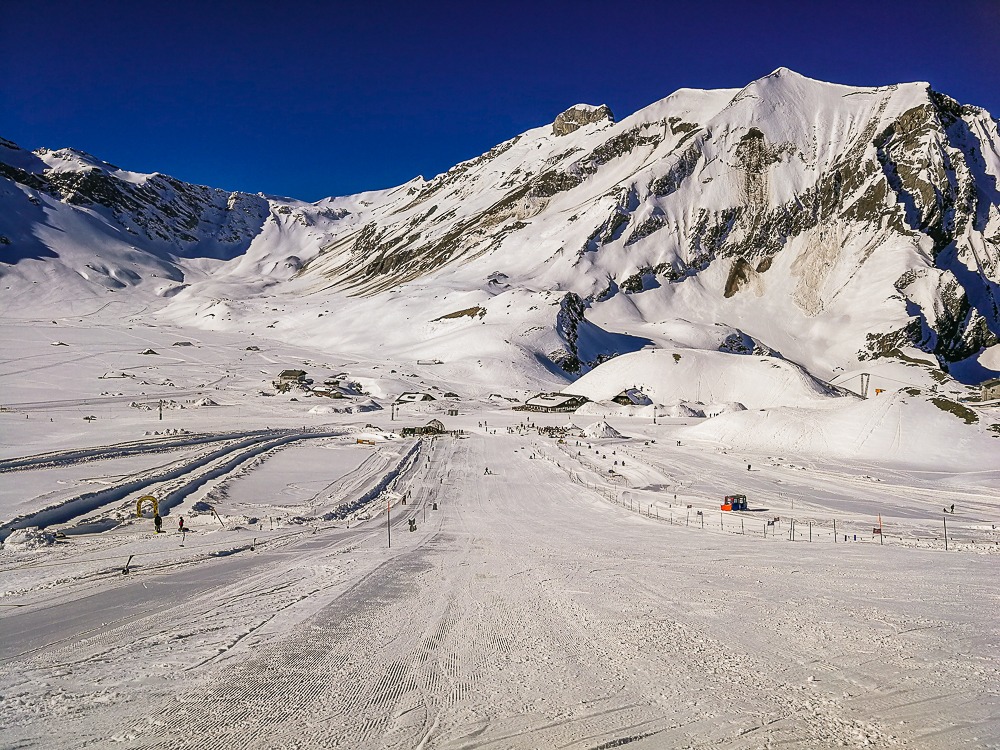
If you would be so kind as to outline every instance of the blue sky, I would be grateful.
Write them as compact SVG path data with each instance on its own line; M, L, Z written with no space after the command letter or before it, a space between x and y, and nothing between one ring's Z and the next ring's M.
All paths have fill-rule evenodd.
M980 105L1000 117L1000 3L995 0L843 2L519 2L222 2L57 2L4 3L0 33L0 135L28 148L72 146L134 171L161 171L195 183L310 200L400 184L418 174L430 177L525 130L551 121L560 111L577 102L607 103L620 118L683 87L739 87L783 65L815 79L866 86L924 79L964 103Z

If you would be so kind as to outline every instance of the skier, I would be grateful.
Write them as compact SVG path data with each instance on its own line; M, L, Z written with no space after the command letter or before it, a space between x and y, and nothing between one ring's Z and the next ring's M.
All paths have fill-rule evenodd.
M161 533L162 519L158 512L154 516L154 523L155 533Z
M178 529L180 531L184 531L184 518L180 516L179 520Z

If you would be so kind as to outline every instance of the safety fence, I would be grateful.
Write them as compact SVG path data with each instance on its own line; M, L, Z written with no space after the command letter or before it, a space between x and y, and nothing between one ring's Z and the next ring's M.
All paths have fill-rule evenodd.
M597 493L610 502L639 515L667 525L708 532L757 537L763 540L826 544L866 544L952 551L975 551L983 553L1000 553L1000 522L965 517L947 512L939 518L908 519L904 522L894 519L888 522L878 516L867 519L850 516L827 518L779 515L762 510L722 511L718 500L698 497L686 497L680 502L645 496L643 492L630 489L626 478L617 472L606 473L605 468L590 461L588 456L579 451L575 454L567 447L559 445L566 458L559 461L537 446L534 454L549 461L566 473L570 480Z

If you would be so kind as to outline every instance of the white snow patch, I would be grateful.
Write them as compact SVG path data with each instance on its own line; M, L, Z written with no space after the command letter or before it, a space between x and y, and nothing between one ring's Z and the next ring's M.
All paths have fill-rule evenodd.
M837 400L832 389L814 378L797 365L775 357L750 356L689 349L659 349L641 351L620 356L604 363L566 388L565 392L586 396L594 401L610 400L625 389L637 387L655 402L738 403L750 408L767 408L779 406L812 406L829 405Z
M607 438L621 438L624 436L604 420L589 424L584 430L585 436L592 439Z
M381 410L383 408L378 403L371 399L360 401L342 406L328 405L319 405L311 408L308 413L322 415L356 413L363 413Z
M0 546L4 551L30 551L43 549L52 546L56 543L56 537L54 533L42 530L36 527L29 527L14 530Z

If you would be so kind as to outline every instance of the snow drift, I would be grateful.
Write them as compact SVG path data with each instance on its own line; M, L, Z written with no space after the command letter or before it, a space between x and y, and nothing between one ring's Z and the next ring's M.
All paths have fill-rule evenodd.
M638 388L658 404L675 404L682 402L705 404L740 404L748 408L759 409L783 406L815 406L831 404L840 395L833 388L815 379L799 366L778 358L738 355L710 351L670 349L656 349L623 355L604 363L572 384L566 391L585 396L594 401L609 401L627 388Z
M841 458L871 465L886 464L931 470L957 471L983 469L983 456L1000 456L1000 446L985 426L966 423L973 418L971 410L965 411L956 403L902 390L850 403L838 409L784 408L726 414L700 424L682 428L678 435L687 440L704 440L721 444L729 448L760 453L781 453L813 458Z

